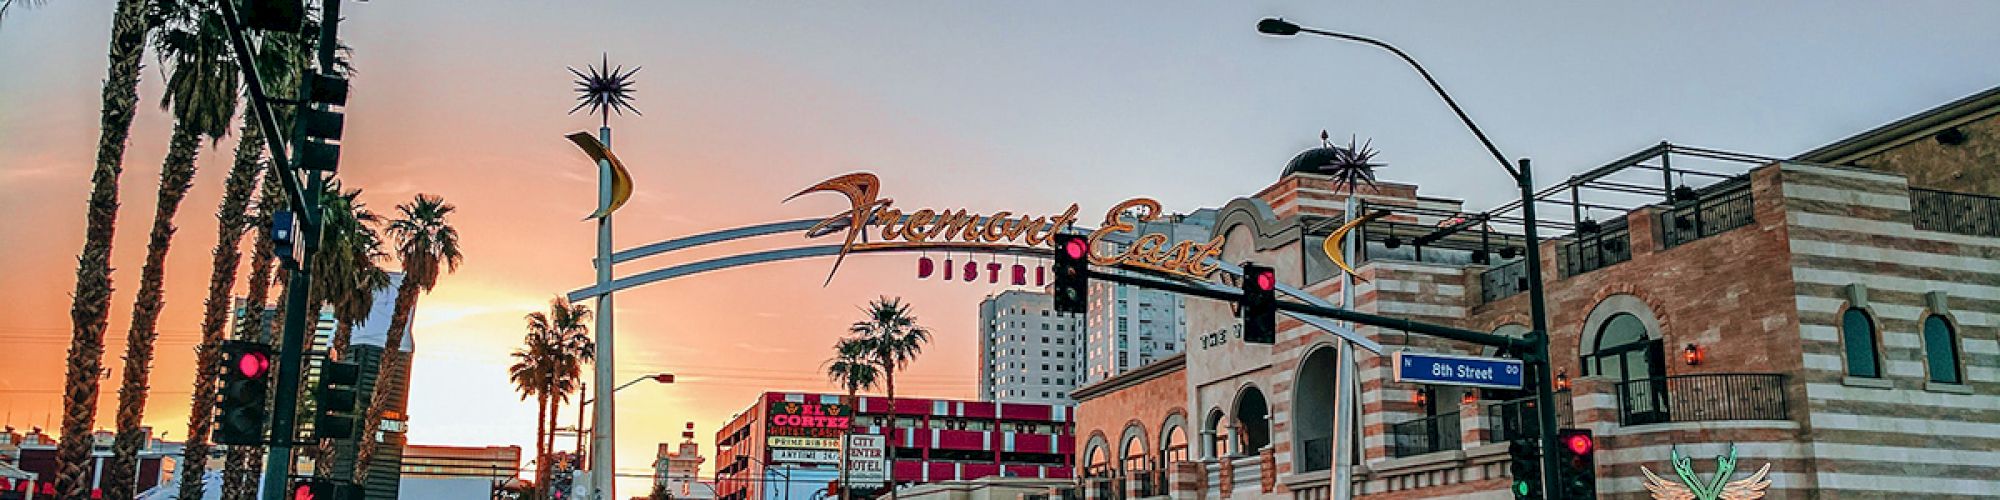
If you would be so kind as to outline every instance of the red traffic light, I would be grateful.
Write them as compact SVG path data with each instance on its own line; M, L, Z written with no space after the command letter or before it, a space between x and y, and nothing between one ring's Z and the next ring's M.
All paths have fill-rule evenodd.
M1271 291L1275 289L1276 282L1275 271L1266 270L1257 274L1254 278L1255 285L1259 291Z
M1070 239L1065 244L1063 250L1068 257L1072 259L1081 259L1087 254L1086 242L1082 239Z
M315 498L313 491L312 484L305 482L295 484L292 498L295 500L312 500Z
M268 353L250 351L242 354L237 360L235 368L240 376L253 379L262 378L269 370L271 363Z
M1577 455L1589 455L1594 449L1594 440L1589 434L1578 434L1567 435L1563 441L1568 450Z

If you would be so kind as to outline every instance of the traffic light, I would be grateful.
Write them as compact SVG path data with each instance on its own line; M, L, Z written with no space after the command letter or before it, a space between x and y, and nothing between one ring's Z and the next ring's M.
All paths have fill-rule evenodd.
M1055 249L1054 271L1055 275L1054 288L1054 308L1058 313L1085 314L1088 308L1088 292L1087 259L1089 254L1087 239L1081 235L1067 234L1056 234L1052 239Z
M285 267L295 267L297 260L298 227L296 222L294 213L289 210L277 210L272 213L270 233L274 255L279 258Z
M1242 286L1242 295L1239 299L1239 307L1243 321L1243 339L1244 343L1267 344L1275 344L1277 301L1275 294L1277 279L1274 269L1268 267L1247 263L1243 265Z
M296 33L302 29L305 13L305 6L303 0L237 0L244 23L249 28L265 30Z
M355 486L328 478L298 477L292 482L290 500L360 500L363 496L362 491Z
M267 400L274 356L270 346L251 341L226 341L219 347L223 354L220 395L218 406L218 420L213 440L217 443L236 445L256 445L264 443L264 428L267 415Z
M1514 439L1509 442L1510 470L1513 479L1511 491L1515 499L1541 499L1542 495L1541 465L1537 441L1533 439Z
M356 394L359 378L359 368L357 364L349 362L328 361L322 366L315 394L316 410L313 437L327 439L352 439L356 420L351 414L356 409Z
M1592 432L1584 429L1560 429L1558 433L1558 468L1556 479L1563 499L1596 499L1595 483L1596 485L1594 452L1596 448Z
M296 143L296 164L300 170L336 172L340 147L339 142L344 131L344 114L334 107L344 107L347 99L349 85L346 79L336 76L315 73L310 75L305 88L305 99L299 111L299 137Z

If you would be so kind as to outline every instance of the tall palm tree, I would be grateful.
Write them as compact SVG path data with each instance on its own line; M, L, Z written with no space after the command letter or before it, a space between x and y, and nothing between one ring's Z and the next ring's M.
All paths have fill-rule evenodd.
M158 25L154 45L168 72L166 92L160 106L169 110L175 119L170 147L162 168L155 213L127 339L125 359L116 423L117 433L103 491L110 498L124 498L136 495L137 454L146 439L141 427L146 402L158 319L164 304L164 266L176 228L173 221L181 203L192 185L202 138L215 141L227 135L237 104L238 72L220 13L213 3L157 2Z
M117 0L113 15L108 57L107 77L102 87L100 135L88 204L84 243L78 257L77 276L71 311L72 341L67 353L63 421L58 449L57 494L64 498L81 498L89 492L90 455L102 367L103 343L112 291L110 257L118 206L118 184L131 124L138 103L137 86L140 60L149 29L146 0Z
M413 200L397 206L398 216L388 224L387 231L396 241L396 251L404 276L399 287L379 369L386 371L400 365L403 355L401 345L419 294L430 291L436 284L442 271L455 271L462 260L457 232L447 219L456 208L437 195L419 194ZM377 440L373 438L382 422L379 408L386 406L390 385L377 383L360 434L362 438L356 461L356 482L365 482L369 462L372 458ZM384 374L378 376L378 380L386 379Z
M548 433L545 438L549 450L554 451L554 432L557 426L562 404L568 401L570 393L579 391L583 376L583 365L594 361L595 348L587 327L591 312L586 305L572 303L559 296L551 300L549 313L534 312L527 316L529 334L547 337L551 348L547 353L551 356L549 386L544 390L549 396Z
M880 371L870 359L869 343L859 338L847 338L837 341L834 347L835 357L828 361L826 367L827 376L846 391L846 402L850 408L858 408L857 392L872 389L877 385ZM843 462L840 480L843 485L847 483L847 467ZM843 489L842 498L847 498L847 493Z
M240 139L235 154L235 162L225 182L224 194L218 209L218 237L212 260L210 284L204 306L202 325L203 341L197 348L197 369L194 375L189 422L184 447L184 457L206 457L209 453L209 437L214 419L216 380L211 369L220 363L219 345L223 338L225 325L241 259L240 242L254 218L248 212L251 195L264 165L262 159L263 138L254 120L246 116L239 131ZM203 489L206 460L185 460L180 469L180 498L196 498Z
M251 272L244 298L244 306L234 334L236 339L271 344L273 337L270 324L264 313L270 290L274 282L275 255L271 234L271 215L285 203L276 178L267 175L262 178L256 213L250 224L256 228L251 259ZM227 455L223 477L222 500L250 500L256 493L262 446L232 446ZM182 498L200 498L200 488L190 491L184 474ZM196 405L214 405L211 400L197 400Z
M510 355L517 361L509 367L509 377L524 401L532 395L536 400L538 413L536 421L535 448L534 461L537 465L535 483L538 487L544 484L549 452L546 439L548 434L549 398L547 391L551 377L550 353L554 347L549 338L531 333L524 337L524 346L515 349Z
M864 352L863 358L876 365L883 376L891 415L887 427L890 436L888 454L892 460L895 455L894 439L895 425L894 410L896 403L894 375L921 354L923 345L931 340L929 331L916 323L916 318L908 305L901 302L900 298L891 298L884 296L870 302L864 310L867 319L853 323L849 331L861 345L855 348ZM897 495L895 487L890 484L890 496L893 500Z

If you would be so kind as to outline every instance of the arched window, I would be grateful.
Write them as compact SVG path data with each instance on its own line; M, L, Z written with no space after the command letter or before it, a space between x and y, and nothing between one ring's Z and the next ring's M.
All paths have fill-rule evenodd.
M1881 376L1880 365L1876 348L1877 335L1873 320L1862 308L1852 307L1844 312L1842 318L1842 337L1846 355L1847 375L1856 377L1877 378Z
M1959 362L1958 341L1952 325L1943 316L1934 314L1927 317L1923 323L1923 337L1929 375L1929 380L1936 383L1953 384L1963 383L1959 370Z
M1583 358L1583 365L1590 374L1607 378L1615 382L1614 389L1620 401L1621 422L1629 425L1667 421L1666 380L1663 340L1657 335L1650 335L1645 322L1631 313L1619 312L1606 319L1596 333L1595 352Z
M1242 434L1236 440L1240 444L1239 453L1245 456L1257 454L1270 443L1270 426L1267 401L1261 391L1253 386L1244 389L1239 396L1234 414Z

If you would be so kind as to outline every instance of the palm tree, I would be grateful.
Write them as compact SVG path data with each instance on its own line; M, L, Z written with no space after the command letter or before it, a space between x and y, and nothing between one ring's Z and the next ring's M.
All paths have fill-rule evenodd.
M443 270L455 271L462 259L457 232L447 219L456 208L437 195L419 194L413 200L396 206L400 215L388 225L387 231L395 239L404 277L399 287L379 369L386 371L400 365L402 356L401 347L418 294L432 290ZM391 384L376 384L361 431L361 444L356 463L357 482L364 482L369 462L372 458L376 442L373 438L379 427L382 415L376 409L386 406ZM383 380L386 375L378 375L378 380Z
M84 243L79 255L71 312L73 338L67 354L64 399L64 415L58 449L57 495L64 498L81 498L88 494L90 486L85 480L90 471L91 432L95 423L105 333L112 290L110 257L118 206L118 184L131 124L138 102L137 87L140 60L149 29L146 0L116 0L108 53L107 77L102 88L101 130L89 196Z
M202 137L215 141L227 135L237 103L238 73L219 12L211 3L160 2L157 9L161 19L154 44L168 70L166 93L161 103L175 118L170 148L162 167L157 203L127 341L117 417L117 432L103 493L112 498L126 498L136 494L137 453L146 440L141 427L147 397L157 322L164 303L164 265L176 228L173 221L196 173L196 161Z
M929 331L918 324L908 305L901 302L899 298L890 298L885 296L873 301L863 310L868 319L852 323L849 331L861 345L854 348L863 352L862 358L874 363L883 375L891 417L887 423L888 435L892 436L887 454L893 458L895 454L894 444L895 426L894 409L896 404L894 374L909 364L922 350L922 346L930 340ZM898 497L893 484L889 486L891 499Z
M583 379L582 370L584 364L594 362L595 346L589 334L587 323L592 313L586 305L569 303L565 298L558 296L551 300L549 314L531 313L528 318L530 332L541 332L552 339L552 370L549 382L550 406L547 441L549 450L554 450L554 431L557 427L562 404L568 401L570 394L579 390Z
M250 224L256 228L251 259L251 272L244 298L244 307L239 313L245 315L238 320L235 339L272 344L271 326L263 313L274 278L275 257L271 233L271 215L284 204L283 194L277 184L278 180L271 176L264 176L261 181L257 211ZM223 477L222 500L248 500L255 495L258 482L256 474L261 466L262 446L232 446L228 452ZM181 498L200 498L199 482L192 483L198 487L191 491L184 472ZM196 401L196 406L213 405L213 399ZM189 461L191 465L200 461Z
M828 361L826 368L827 376L845 390L847 394L846 401L849 407L858 409L857 393L862 390L873 389L877 384L879 370L870 359L869 343L860 338L847 338L837 341L834 347L836 356ZM840 480L843 485L847 483L847 467L843 462ZM842 498L847 498L845 490L842 491Z
M509 377L524 401L531 396L536 397L538 414L536 419L535 450L534 462L538 464L535 483L538 487L544 484L545 471L548 460L548 453L546 437L549 412L547 389L549 385L551 368L549 352L554 349L548 338L530 333L524 339L524 346L516 349L510 354L517 360L509 369Z

